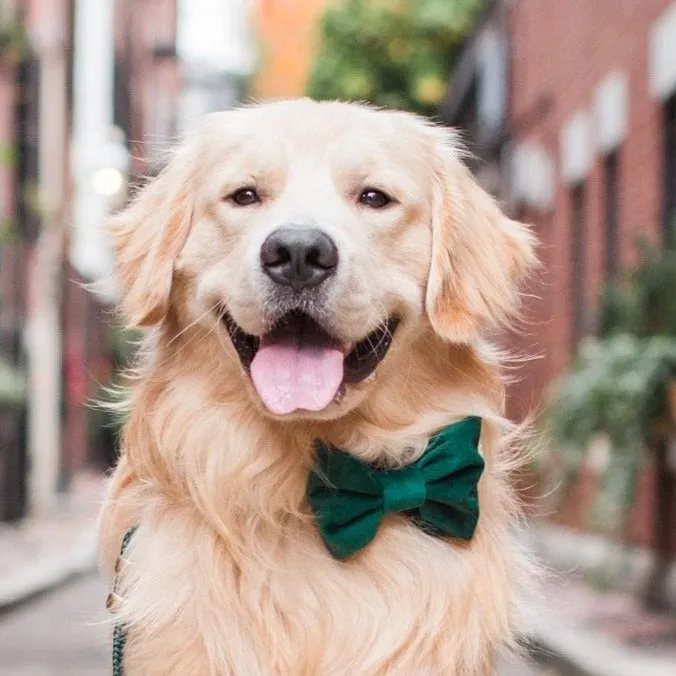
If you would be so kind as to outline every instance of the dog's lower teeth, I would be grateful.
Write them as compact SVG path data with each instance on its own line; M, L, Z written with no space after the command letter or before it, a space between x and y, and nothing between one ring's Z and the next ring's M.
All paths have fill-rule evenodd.
M345 386L344 384L339 387L339 388L336 393L333 400L333 403L340 404L344 398L346 390Z

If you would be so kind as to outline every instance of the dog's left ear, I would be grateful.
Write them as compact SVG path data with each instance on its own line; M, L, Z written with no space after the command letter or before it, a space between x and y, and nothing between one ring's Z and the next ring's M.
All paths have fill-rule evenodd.
M501 210L493 198L480 187L460 158L450 133L435 130L437 155L432 226L433 230L432 258L426 293L426 310L433 328L440 337L453 342L466 343L475 338L483 327L505 325L519 310L519 284L536 262L534 237L525 225L509 219Z
M147 327L160 323L167 314L174 273L174 265L188 237L192 218L192 202L189 191L190 169L189 149L181 148L161 173L142 188L129 206L110 220L108 230L113 250L116 276L121 295L121 308L130 325L136 327Z

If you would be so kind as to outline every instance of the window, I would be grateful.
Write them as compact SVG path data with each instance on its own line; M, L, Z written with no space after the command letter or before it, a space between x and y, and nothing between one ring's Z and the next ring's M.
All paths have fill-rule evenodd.
M664 175L663 214L663 236L665 246L671 248L676 247L676 202L676 94L665 102L663 115L664 125L663 139L664 143Z
M586 194L584 182L571 187L570 200L570 216L571 220L570 235L571 313L571 340L574 349L584 332L585 302L585 295L586 277L585 273L586 239Z
M617 276L619 264L619 175L619 150L615 151L605 157L603 164L605 197L604 226L605 276L606 281L611 281Z
M37 210L32 206L30 198L31 187L37 185L39 180L39 145L40 131L39 127L40 95L41 89L40 78L41 70L40 61L36 55L29 53L19 65L17 82L19 95L15 112L15 127L17 136L16 199L16 220L23 235L32 240L37 238L40 228L40 218Z

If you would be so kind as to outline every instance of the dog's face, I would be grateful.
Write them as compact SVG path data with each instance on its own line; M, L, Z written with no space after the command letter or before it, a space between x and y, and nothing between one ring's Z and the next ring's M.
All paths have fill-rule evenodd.
M197 323L212 331L218 317L218 330L228 337L221 342L237 356L248 392L272 416L333 418L358 406L378 382L377 373L412 346L421 333L434 331L441 340L471 342L485 323L501 323L516 307L518 279L533 260L532 241L524 227L504 217L491 199L477 186L457 156L452 135L407 114L372 110L355 105L297 100L211 115L196 136L181 148L164 171L111 226L124 307L133 324L141 326L163 323L173 307L181 329Z

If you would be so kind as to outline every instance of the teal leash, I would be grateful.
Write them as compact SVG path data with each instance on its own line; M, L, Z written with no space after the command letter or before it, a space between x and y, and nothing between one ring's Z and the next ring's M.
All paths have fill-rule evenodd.
M119 622L115 623L113 635L112 658L112 672L113 676L123 676L123 668L124 652L127 636L126 626ZM112 592L109 595L105 606L113 613L119 597L117 593L118 587L120 568L124 556L133 535L138 527L134 526L127 531L124 535L115 568L115 572L116 576Z
M112 661L113 668L112 670L113 676L123 676L123 667L124 649L126 641L126 630L121 624L117 623L114 628L113 638Z

